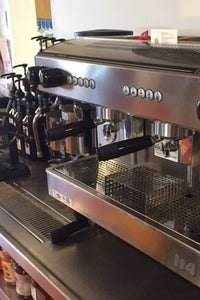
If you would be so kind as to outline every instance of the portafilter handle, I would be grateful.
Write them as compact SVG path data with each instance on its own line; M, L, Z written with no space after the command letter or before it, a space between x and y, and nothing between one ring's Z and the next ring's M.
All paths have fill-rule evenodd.
M152 146L158 141L157 137L153 137L148 135L146 136L138 137L113 143L111 144L105 145L96 149L97 156L99 161L103 161L120 157L124 155L132 153L148 148Z
M89 130L96 127L96 126L95 122L91 119L87 120L84 120L76 122L73 122L69 124L59 125L55 127L48 129L46 133L49 141L54 141L69 137L83 132L87 130Z

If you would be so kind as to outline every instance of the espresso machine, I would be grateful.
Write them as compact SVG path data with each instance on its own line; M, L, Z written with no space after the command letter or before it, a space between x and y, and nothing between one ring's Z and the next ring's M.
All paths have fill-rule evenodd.
M39 74L40 81L39 90L44 93L55 95L64 99L63 107L67 108L68 103L73 103L73 115L76 110L82 115L82 107L89 105L89 127L85 127L85 134L90 131L90 138L84 152L75 154L71 160L47 169L48 191L55 198L87 218L143 252L192 283L200 287L200 94L200 46L196 44L158 45L130 40L95 38L65 40L38 53L35 58L36 66L41 67ZM49 139L68 139L68 125L64 122L56 127L59 134L49 128ZM83 117L73 120L79 129L76 133L80 134Z

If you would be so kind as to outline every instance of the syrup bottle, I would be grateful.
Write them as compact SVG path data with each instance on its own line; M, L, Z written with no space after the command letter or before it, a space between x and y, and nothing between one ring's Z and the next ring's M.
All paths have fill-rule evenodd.
M31 279L27 272L18 264L16 262L15 268L16 286L16 291L19 296L24 299L31 299Z
M10 89L9 92L9 101L10 103L8 113L9 113L9 117L8 120L10 124L14 124L14 115L16 111L15 94L17 89L15 83L15 76L16 74L12 72L12 73L3 74L1 77L7 77L5 78L10 79L12 80L12 84Z
M4 270L3 269L2 262L2 252L3 250L1 246L0 247L0 271Z
M16 284L15 273L15 262L11 256L4 250L2 252L2 261L3 273L3 277L6 283L10 285L14 285Z
M21 81L22 83L21 75L16 75L17 78L18 76L18 80L14 81L18 83L18 87L16 93L15 92L16 106L16 111L14 115L14 120L17 131L18 136L16 138L17 144L17 148L19 152L21 155L25 155L25 152L24 139L22 135L23 131L22 130L22 120L25 115L25 105L23 100L25 95L21 88Z
M25 137L24 143L25 147L25 152L32 160L36 160L37 158L37 153L36 146L33 134L33 130L32 125L35 108L33 105L33 103L27 102L26 103L26 114L22 121L23 131L23 133Z

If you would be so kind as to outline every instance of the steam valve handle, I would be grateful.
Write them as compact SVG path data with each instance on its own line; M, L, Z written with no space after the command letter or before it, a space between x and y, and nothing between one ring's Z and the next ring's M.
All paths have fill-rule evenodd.
M110 144L97 148L96 152L97 152L98 159L99 161L103 161L116 158L121 156L139 151L147 148L152 146L156 142L153 137L149 136L141 136L143 137L139 137L121 141Z
M32 67L28 67L26 75L28 81L30 85L38 86L36 85L40 84L39 73L39 72L42 68L46 68L45 67L39 66L30 66Z
M39 77L40 83L43 87L47 88L61 86L67 83L67 74L63 71L57 68L44 68L39 71Z
M20 64L13 66L13 70L15 68L22 67L24 71L24 76L26 76L26 69L28 65L25 63L24 64Z

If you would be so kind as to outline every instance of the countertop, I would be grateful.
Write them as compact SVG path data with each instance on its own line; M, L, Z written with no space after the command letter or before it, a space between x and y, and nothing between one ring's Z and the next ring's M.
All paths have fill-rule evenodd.
M0 210L0 244L13 254L27 271L36 279L40 280L41 285L46 289L55 300L67 299L74 300L82 299L85 300L156 300L178 300L199 299L200 295L200 289L136 249L102 228L98 226L94 225L69 239L58 244L54 244L48 239L41 243L36 239L25 229L3 211ZM30 174L25 176L20 177L9 182L10 185L17 189L34 196L35 201L41 201L46 205L53 208L66 218L66 222L74 220L74 212L50 196L48 194L45 168L49 166L47 162L28 162L30 169Z

